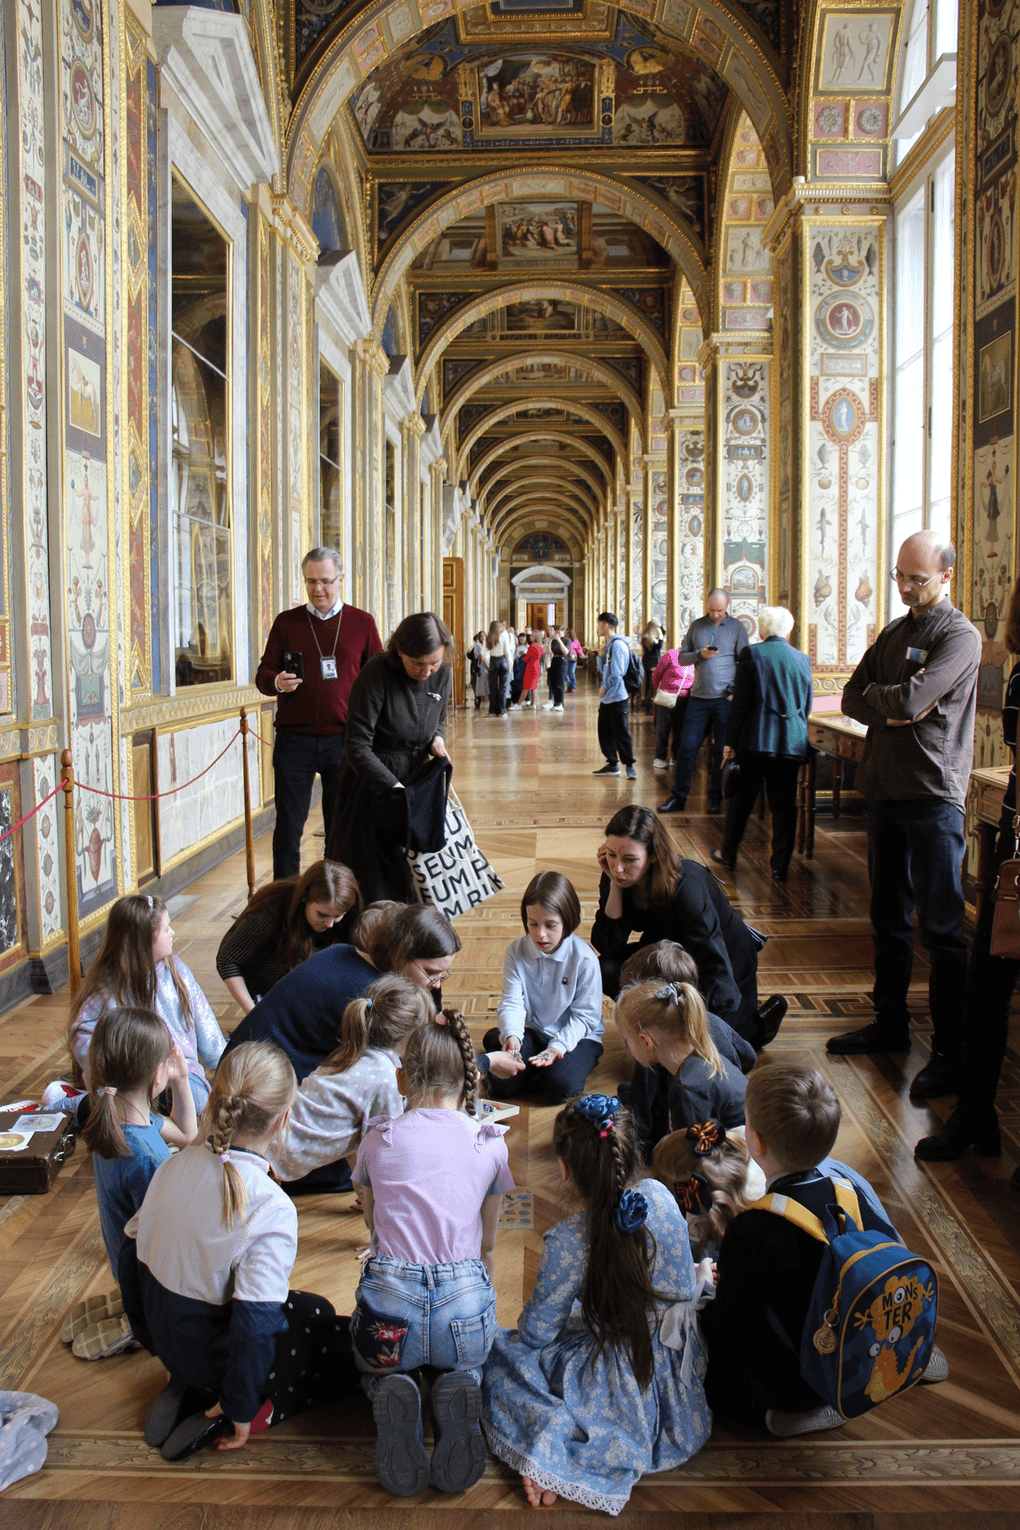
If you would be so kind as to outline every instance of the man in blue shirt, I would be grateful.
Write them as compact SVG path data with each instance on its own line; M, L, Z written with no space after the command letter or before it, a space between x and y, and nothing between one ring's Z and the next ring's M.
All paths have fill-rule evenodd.
M628 726L629 700L624 678L630 662L630 646L626 639L616 635L618 620L614 613L602 612L597 619L597 629L600 637L605 639L605 650L599 661L601 679L598 724L599 745L608 763L594 771L595 775L619 775L618 759L622 757L628 779L636 779L633 748Z
M706 614L691 625L678 658L679 665L695 665L695 677L689 698L681 734L672 795L658 809L659 813L680 812L684 810L698 753L711 727L713 735L708 812L720 813L722 800L721 770L738 657L750 645L744 624L728 614L729 596L725 590L716 588L709 592Z

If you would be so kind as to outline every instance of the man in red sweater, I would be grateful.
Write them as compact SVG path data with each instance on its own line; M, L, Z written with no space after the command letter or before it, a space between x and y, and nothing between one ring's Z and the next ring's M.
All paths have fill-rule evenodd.
M257 688L266 695L279 696L274 753L276 823L273 838L273 875L277 880L300 872L300 843L316 774L321 775L323 817L328 830L333 815L343 758L347 705L351 687L363 664L383 648L373 616L342 601L343 564L336 550L316 546L301 561L309 602L281 613L274 621L256 677Z

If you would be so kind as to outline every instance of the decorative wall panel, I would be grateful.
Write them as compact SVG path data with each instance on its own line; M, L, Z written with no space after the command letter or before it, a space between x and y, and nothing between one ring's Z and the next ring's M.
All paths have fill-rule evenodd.
M678 585L680 618L678 632L669 634L670 643L681 641L693 621L702 614L704 603L705 551L705 432L697 427L677 430L679 502L678 511L678 566L675 573Z
M730 591L730 613L744 621L753 639L757 633L757 611L766 600L770 475L770 363L763 359L722 360L721 364L721 396L720 437L723 450L720 469L721 584Z
M808 649L815 669L816 689L838 692L876 634L878 555L884 520L883 465L885 223L804 222L803 239L806 322L811 326L803 345L807 353L809 418L805 423L804 493L807 504L807 569Z
M657 621L664 629L666 621L668 566L668 521L669 509L667 472L655 471L651 477L651 501L650 532L652 544L650 560L651 584L647 602L647 619ZM669 634L670 642L674 644L677 634Z
M211 840L244 816L241 744L239 738L229 750L228 745L239 729L236 716L156 734L157 789L161 795L158 812L161 873ZM247 741L253 812L261 806L258 741L250 735ZM206 774L201 775L225 749L224 757ZM174 789L188 782L194 782L180 791Z

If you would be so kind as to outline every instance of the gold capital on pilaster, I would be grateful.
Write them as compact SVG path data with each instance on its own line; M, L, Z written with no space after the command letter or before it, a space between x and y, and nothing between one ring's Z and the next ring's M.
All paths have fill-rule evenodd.
M423 416L417 412L409 415L402 420L401 424L403 429L409 433L417 436L420 438L425 435L427 428Z
M291 247L307 267L314 267L318 259L318 241L309 224L287 193L278 193L270 191L268 195L274 229L282 243Z
M356 354L361 363L372 370L380 381L389 374L389 359L382 347L373 337L358 339L355 343Z

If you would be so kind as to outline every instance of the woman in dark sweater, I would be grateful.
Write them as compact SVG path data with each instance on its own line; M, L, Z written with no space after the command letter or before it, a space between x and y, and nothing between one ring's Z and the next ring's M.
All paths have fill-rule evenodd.
M448 758L443 732L452 688L450 633L437 615L428 611L409 616L399 625L383 653L368 661L352 686L348 706L344 761L336 811L327 829L326 858L350 866L367 901L389 898L410 904L416 897L406 855L409 836L407 784L432 781Z
M656 814L647 808L633 805L620 810L607 825L606 838L596 854L602 871L598 910L590 939L600 958L604 992L615 999L620 988L620 967L634 949L662 940L677 941L691 954L699 970L701 991L709 1010L757 1047L765 1045L775 1034L788 1006L784 998L774 995L759 1011L757 993L757 944L748 927L733 909L712 873L698 862L680 857ZM632 930L641 933L638 943L627 945Z
M361 912L361 898L354 875L347 867L321 861L314 862L302 875L277 880L258 890L224 935L216 954L217 972L246 1015L280 978L316 951L343 938L346 915Z

